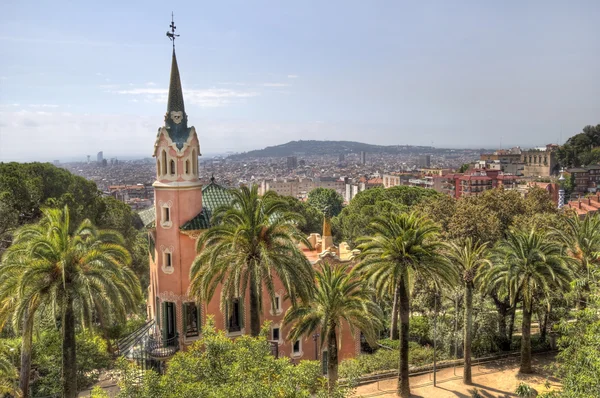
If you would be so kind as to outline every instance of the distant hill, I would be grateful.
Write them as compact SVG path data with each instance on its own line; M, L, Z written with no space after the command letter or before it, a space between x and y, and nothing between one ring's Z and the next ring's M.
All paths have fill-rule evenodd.
M255 150L230 156L238 159L256 157L273 157L300 156L309 154L314 155L359 153L362 151L369 153L388 153L393 154L402 153L435 151L436 149L432 147L422 146L414 146L400 145L388 146L374 145L350 141L328 141L306 140L292 141L285 144L274 146L270 146L260 150Z

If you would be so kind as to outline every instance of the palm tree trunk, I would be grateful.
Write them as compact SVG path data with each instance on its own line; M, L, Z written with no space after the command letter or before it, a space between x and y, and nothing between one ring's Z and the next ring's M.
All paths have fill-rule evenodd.
M464 384L472 384L471 359L472 331L473 291L473 282L467 282L465 292L465 302L464 325L464 369L463 380Z
M62 376L63 394L63 398L73 398L77 397L77 377L76 354L75 323L75 316L73 306L72 298L67 297L63 314L62 334L63 334Z
M256 284L255 277L252 272L250 279L250 324L251 336L255 337L259 336L260 332L260 316L262 309L260 306L260 303L258 295L259 293Z
M408 363L409 345L409 296L405 278L401 276L399 284L399 299L400 335L399 373L398 378L398 395L402 398L410 398L409 373Z
M515 304L510 311L510 315L509 322L507 328L507 337L508 347L508 351L512 345L512 339L514 331L514 327L516 312L516 302Z
M21 354L21 360L19 386L23 398L29 398L29 384L31 367L32 349L33 326L34 320L34 309L26 308L24 315L23 330Z
M506 319L510 309L509 304L506 300L502 301L497 298L495 294L492 294L491 296L495 304L497 310L498 318L497 316L498 328L498 344L503 351L509 351L511 346L511 342L507 332L507 326Z
M392 314L390 332L390 340L398 340L399 338L398 324L399 310L399 296L400 284L398 283L395 290L394 294L394 298L392 310Z
M532 316L531 305L524 302L523 305L522 337L521 348L521 358L520 373L532 373L531 362L531 322Z
M328 387L329 393L331 396L334 391L337 384L338 376L338 359L337 340L335 328L335 325L331 325L328 337L328 353L327 351L328 359L327 365L328 377Z
M540 324L540 340L545 342L546 341L547 333L549 318L552 308L551 303L547 303L547 306Z

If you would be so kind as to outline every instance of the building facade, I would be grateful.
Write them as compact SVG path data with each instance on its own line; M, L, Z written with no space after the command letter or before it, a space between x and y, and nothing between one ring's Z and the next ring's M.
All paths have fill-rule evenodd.
M593 165L585 167L568 169L567 171L573 180L573 194L580 196L583 196L590 193L595 193L599 190L600 184L600 165Z
M558 146L554 144L550 144L543 148L539 148L531 150L522 151L521 156L521 160L524 165L522 173L524 177L548 177L557 174L559 170L559 167L557 157L557 152Z
M213 178L205 187L200 183L198 165L200 150L199 140L195 128L188 125L176 56L173 50L167 110L164 126L158 129L153 154L156 160L155 203L153 218L144 212L144 224L149 227L150 250L150 283L148 287L147 308L148 316L156 321L156 333L161 341L175 341L182 349L201 337L203 328L208 316L213 317L216 328L222 330L231 338L249 333L249 294L228 300L223 312L220 305L221 286L217 288L210 302L200 302L189 293L190 277L190 267L196 256L196 244L198 237L210 227L211 215L216 208L230 203L231 196L228 190L218 185ZM265 303L261 315L261 321L271 321L270 339L278 346L279 357L285 356L294 360L323 358L318 340L312 336L304 336L298 341L286 341L287 331L282 324L283 317L290 304L286 297L282 282L275 276L275 303ZM334 262L352 263L354 253L343 244L338 248L333 245L332 237L313 234L309 237L314 249L302 248L311 263L316 264L326 258ZM340 334L339 355L341 359L353 357L360 351L360 336L352 334L346 324ZM265 287L263 297L269 296Z

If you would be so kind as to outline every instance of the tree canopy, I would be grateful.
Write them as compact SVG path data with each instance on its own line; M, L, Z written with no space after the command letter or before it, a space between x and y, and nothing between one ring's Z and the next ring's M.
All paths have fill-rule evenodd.
M576 134L568 139L565 144L560 147L558 153L558 159L561 166L566 167L578 167L582 165L587 165L600 163L600 124L595 126L589 125L584 127L581 133Z
M332 189L324 188L320 187L313 190L308 194L308 199L307 201L308 205L320 212L322 214L328 217L333 217L338 215L342 210L343 199L342 196Z
M426 189L417 187L401 186L397 186L387 189L380 187L371 189L358 193L342 211L338 216L333 219L333 228L336 241L346 241L353 247L359 237L371 235L374 231L370 224L374 218L388 214L393 209L396 211L407 211L413 206L428 198L437 197L442 195L432 189Z

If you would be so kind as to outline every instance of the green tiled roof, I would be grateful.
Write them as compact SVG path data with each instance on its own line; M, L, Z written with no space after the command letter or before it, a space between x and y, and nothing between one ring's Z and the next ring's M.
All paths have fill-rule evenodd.
M144 227L152 227L152 225L155 221L156 216L154 207L151 207L151 208L143 210L139 212L138 213L143 223Z
M210 226L210 218L209 211L203 208L201 212L193 218L181 226L179 230L190 231L208 229Z
M210 184L207 185L202 188L202 198L203 208L201 212L193 218L181 226L180 230L188 231L206 229L210 228L210 219L214 210L221 206L228 205L232 201L232 196L227 189L217 184L213 177Z

